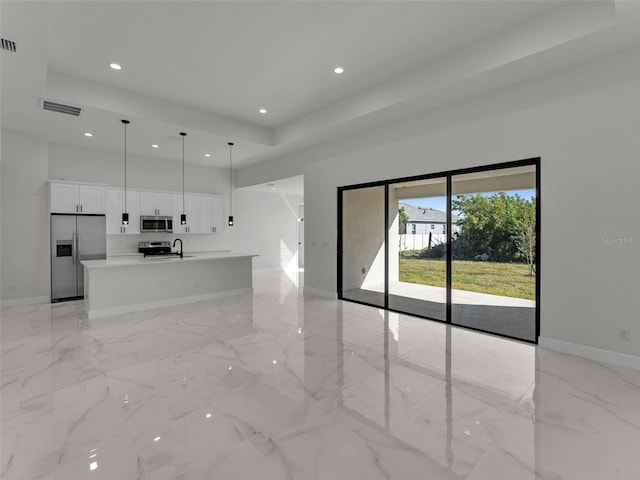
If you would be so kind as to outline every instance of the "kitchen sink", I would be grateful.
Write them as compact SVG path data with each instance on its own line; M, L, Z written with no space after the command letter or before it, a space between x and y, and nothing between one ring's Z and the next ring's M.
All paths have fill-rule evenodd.
M170 260L175 259L179 260L182 258L178 255L159 255L155 256L149 256L144 259L150 261ZM183 258L191 258L195 256L191 255L183 255L182 259Z

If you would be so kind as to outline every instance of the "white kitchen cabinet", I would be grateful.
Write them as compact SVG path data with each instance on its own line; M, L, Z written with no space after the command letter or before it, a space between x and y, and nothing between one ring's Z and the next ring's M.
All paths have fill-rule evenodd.
M212 209L211 198L208 196L199 196L199 233L212 233L213 229L211 225Z
M140 198L140 193L136 191L127 190L126 197L126 209L129 214L129 225L122 225L122 213L125 211L124 206L124 193L123 189L117 188L108 188L106 192L106 214L107 234L140 234L140 212L139 208Z
M173 214L172 197L172 193L167 192L139 191L140 201L140 215L155 216L169 216Z
M53 213L74 213L97 214L105 214L106 196L106 190L105 186L92 184L84 184L65 182L50 182L50 211Z
M220 196L203 195L199 197L199 233L221 233L225 231L224 212L224 197Z
M79 185L79 197L80 213L105 214L106 210L105 205L105 199L106 189L104 186L86 185Z
M182 193L173 193L173 233L199 233L199 196L191 194L184 194L184 212L186 215L187 222L184 226L180 222L181 215L183 212L183 197Z
M225 231L227 224L227 220L225 217L225 197L221 196L217 196L213 198L212 218L214 233L221 233Z
M52 213L74 213L78 212L78 185L72 184L64 184L50 183L50 209Z

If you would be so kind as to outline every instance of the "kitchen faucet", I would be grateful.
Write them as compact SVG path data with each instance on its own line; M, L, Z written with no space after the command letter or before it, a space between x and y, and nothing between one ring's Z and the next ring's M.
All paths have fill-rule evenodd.
M183 258L183 246L182 241L180 238L176 238L173 243L173 247L177 246L176 245L176 242L180 241L180 250L179 255L180 253L180 258Z

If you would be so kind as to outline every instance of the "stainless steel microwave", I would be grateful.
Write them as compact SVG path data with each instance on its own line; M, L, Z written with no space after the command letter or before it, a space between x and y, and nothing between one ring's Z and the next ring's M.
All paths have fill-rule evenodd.
M173 216L140 216L140 229L141 233L152 232L162 232L173 233Z

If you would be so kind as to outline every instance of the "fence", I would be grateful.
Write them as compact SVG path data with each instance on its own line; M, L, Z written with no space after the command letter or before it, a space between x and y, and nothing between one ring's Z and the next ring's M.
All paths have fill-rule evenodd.
M437 245L442 243L446 243L446 234L400 234L400 251L411 250L420 250ZM429 245L429 240L431 236L431 245Z

